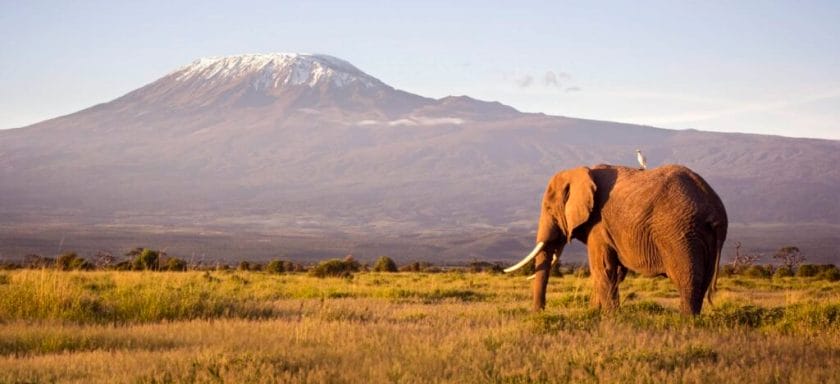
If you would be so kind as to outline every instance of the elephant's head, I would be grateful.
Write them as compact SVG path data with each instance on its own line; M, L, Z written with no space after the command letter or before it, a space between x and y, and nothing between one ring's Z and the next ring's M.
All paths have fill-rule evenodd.
M589 169L585 167L581 167L558 173L552 177L548 184L542 200L535 247L532 252L517 264L504 271L511 272L520 268L536 257L536 273L530 278L536 278L534 282L534 291L535 307L542 308L544 304L545 292L551 260L546 256L559 255L565 245L571 240L574 230L587 222L593 210L596 186Z

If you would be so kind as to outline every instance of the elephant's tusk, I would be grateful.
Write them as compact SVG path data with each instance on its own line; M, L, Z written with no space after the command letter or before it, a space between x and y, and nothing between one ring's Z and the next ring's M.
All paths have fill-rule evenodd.
M530 261L540 252L544 245L544 242L538 242L532 252L523 259L518 263L504 270L505 273L509 273L517 270L526 264Z
M553 267L556 263L558 259L557 255L555 253L552 257L551 267ZM536 277L536 273L534 273L526 278L526 280L532 280ZM550 274L550 271L549 272Z

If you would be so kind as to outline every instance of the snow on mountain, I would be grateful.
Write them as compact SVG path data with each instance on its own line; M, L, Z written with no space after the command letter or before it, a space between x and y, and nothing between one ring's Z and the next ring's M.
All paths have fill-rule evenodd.
M346 61L328 55L288 53L273 53L269 54L248 54L222 57L202 58L173 72L177 81L188 81L199 79L206 81L210 85L250 77L253 89L261 90L289 85L306 85L310 87L327 83L338 87L342 87L352 83L358 83L366 87L372 87L384 84L361 71Z

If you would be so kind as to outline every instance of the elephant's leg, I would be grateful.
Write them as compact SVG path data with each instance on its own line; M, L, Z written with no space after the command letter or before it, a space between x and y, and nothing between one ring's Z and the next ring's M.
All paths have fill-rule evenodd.
M699 245L694 249L689 245L686 250L676 251L671 254L675 255L667 267L667 273L677 287L680 295L680 309L683 314L688 315L696 315L700 313L713 270L709 270L700 256L703 251Z
M680 311L685 315L696 315L700 313L703 303L703 299L705 295L705 289L702 289L699 280L702 280L694 277L690 277L681 282L674 279L677 285L680 296Z
M533 296L533 311L539 311L544 309L546 300L546 290L550 273L551 262L553 251L542 250L544 251L539 252L535 258L535 277L532 282Z
M619 294L618 285L626 273L624 267L620 265L616 252L602 241L593 241L591 238L587 246L590 266L590 270L593 282L593 295L591 301L592 307L599 307L606 310L611 310L617 307L619 303Z

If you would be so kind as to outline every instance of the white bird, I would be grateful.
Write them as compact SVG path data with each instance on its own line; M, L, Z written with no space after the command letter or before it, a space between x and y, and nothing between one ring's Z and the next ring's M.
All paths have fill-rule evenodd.
M641 169L646 170L647 166L646 158L645 157L638 148L637 150L636 148L637 158L637 159L640 165L641 165Z

